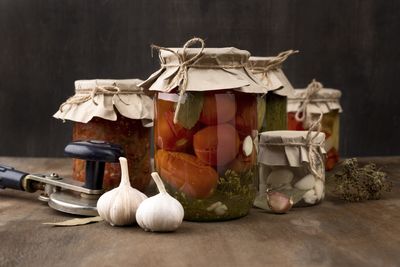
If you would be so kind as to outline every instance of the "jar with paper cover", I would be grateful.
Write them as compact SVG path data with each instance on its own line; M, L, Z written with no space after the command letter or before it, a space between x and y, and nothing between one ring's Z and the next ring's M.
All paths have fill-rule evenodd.
M321 113L323 114L321 125L322 125L322 132L324 132L326 136L325 149L327 152L326 162L325 164L326 170L331 170L339 160L339 135L340 113L342 113L342 109L340 102L341 93L340 90L324 88L322 84L314 80L304 89L295 89L293 95L288 97L288 130L308 130L311 125L316 121Z
M256 95L264 93L264 89L246 68L249 52L231 47L225 48L205 48L203 39L195 38L188 41L183 48L173 48L155 47L160 53L161 69L140 85L152 91L156 91L155 100L154 142L155 146L155 166L170 193L181 202L185 210L185 220L210 221L231 219L246 215L251 208L255 195L256 156L257 152L254 142L257 136L257 104ZM202 48L188 48L197 42Z
M149 183L150 179L150 128L153 116L153 102L138 85L142 81L137 79L129 79L125 80L79 80L75 82L75 95L65 101L54 116L56 118L73 122L73 140L100 140L121 145L125 151L125 155L128 161L130 177L132 186L140 190L144 191ZM117 187L119 185L121 176L119 163L106 163L103 184L103 188L107 190ZM80 181L85 180L85 162L82 160L74 159L73 170L73 178Z
M274 57L250 57L248 67L252 72L263 84L268 92L268 94L259 96L257 100L258 112L258 131L287 130L287 97L293 94L294 89L282 70L282 65L289 56L299 52L296 50L289 50L280 53Z
M325 138L325 134L318 131L268 131L260 134L260 147L258 159L260 169L258 187L259 193L254 203L256 207L258 207L280 213L287 211L279 209L289 209L292 205L297 206L307 206L317 204L323 200L325 193L325 178L324 157L325 151L323 147ZM289 207L277 205L270 200L277 196L282 197L288 200Z

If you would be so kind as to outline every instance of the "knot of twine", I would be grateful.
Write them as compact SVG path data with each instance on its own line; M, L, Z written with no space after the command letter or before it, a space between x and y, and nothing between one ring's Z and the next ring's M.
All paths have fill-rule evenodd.
M92 89L85 89L77 88L75 95L69 98L63 103L60 106L58 111L63 112L65 106L68 105L70 106L74 104L80 104L91 100L95 105L99 105L95 100L95 96L100 94L105 95L117 95L121 102L127 105L130 104L123 101L120 96L122 94L138 94L143 93L139 90L123 90L115 85L105 86L101 86L97 85Z
M262 74L263 77L268 81L270 81L268 76L268 72L276 69L281 68L282 64L289 56L300 52L297 50L288 50L280 53L275 57L274 57L269 61L267 66L261 67L251 67L252 72L255 74Z
M178 116L180 109L183 96L186 92L188 80L188 69L191 68L216 69L233 68L243 68L247 65L243 64L231 64L227 65L221 64L216 65L214 64L192 64L203 56L203 52L205 47L205 43L203 39L195 37L187 41L184 45L182 55L172 49L155 45L151 45L151 48L160 51L162 50L170 52L178 59L179 64L161 64L162 67L178 67L177 75L171 80L170 84L178 84L179 96L175 112L173 121L175 124L178 123ZM197 43L201 45L200 49L194 56L189 59L186 58L186 49L190 47ZM159 52L160 61L163 62L163 60Z
M276 56L269 60L268 65L263 67L251 67L251 68L255 74L263 73L267 73L269 71L280 68L282 64L290 55L295 54L300 52L297 50L288 50L280 53Z
M317 93L323 88L323 85L319 82L317 82L314 78L311 83L307 86L306 91L306 93L299 108L298 109L295 114L295 119L300 122L303 122L303 125L307 126L311 124L311 113L310 115L307 109L312 97Z
M321 112L318 120L314 122L312 126L309 129L307 133L305 142L294 142L272 143L260 143L260 145L267 146L302 146L307 148L307 154L309 161L307 167L308 169L314 176L323 181L325 180L324 177L323 158L318 148L323 148L325 140L323 140L319 143L316 143L315 139L317 138L321 131L321 123L323 115ZM316 130L315 134L312 133Z

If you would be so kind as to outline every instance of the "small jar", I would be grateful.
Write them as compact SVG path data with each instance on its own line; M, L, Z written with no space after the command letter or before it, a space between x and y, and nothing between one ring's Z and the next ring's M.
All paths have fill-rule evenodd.
M187 43L183 49L173 48L160 48L161 69L141 85L156 92L155 103L154 137L155 149L155 167L163 180L169 193L181 202L185 211L185 219L195 221L215 221L231 219L245 216L251 208L255 195L256 158L257 153L254 141L257 137L257 106L256 95L265 91L262 85L255 82L248 76L245 66L250 52L233 48L187 48ZM200 43L204 46L203 40L195 39Z
M287 130L287 96L293 94L294 89L282 70L282 65L289 56L298 52L299 51L290 50L279 53L276 57L250 57L248 67L252 72L263 84L268 90L268 94L258 97L258 131Z
M268 131L260 134L260 142L258 159L259 165L259 194L261 196L267 192L279 192L292 199L294 206L308 206L316 204L323 200L325 193L325 179L324 156L325 152L323 145L325 138L325 134L312 131Z
M80 140L100 140L121 145L124 149L125 155L128 161L129 172L132 186L144 192L150 180L150 128L153 115L153 102L150 97L146 96L143 91L137 84L143 81L135 79L131 80L79 80L75 82L75 92L77 93L61 105L59 110L54 116L55 118L73 121L73 141ZM109 190L119 185L121 176L119 163L106 163L103 181L103 189ZM74 159L73 168L73 177L75 180L84 181L85 177L85 160Z
M326 135L325 148L327 155L325 164L326 170L332 170L333 168L339 160L339 136L340 114L342 110L340 103L341 92L339 90L323 88L322 84L314 80L306 89L295 89L293 95L288 97L288 130L308 130L311 125L318 119L320 114L322 113L323 117L321 122L322 130Z

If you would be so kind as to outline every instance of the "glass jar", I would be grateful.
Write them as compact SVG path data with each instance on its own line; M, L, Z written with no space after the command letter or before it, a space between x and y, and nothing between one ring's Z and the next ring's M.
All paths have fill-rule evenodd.
M255 195L255 184L257 151L254 142L257 136L257 107L256 92L261 93L265 90L260 84L256 84L247 74L244 66L249 56L248 52L234 48L172 49L177 54L161 49L160 54L162 68L157 73L158 77L151 76L151 80L146 81L142 85L156 91L155 102L154 140L155 146L155 167L163 180L169 193L181 202L184 208L186 220L203 221L214 221L231 219L245 216L251 208ZM187 67L187 87L183 89L167 83L176 79L171 73L179 73L179 69L175 72L179 56L189 60L200 55L199 59Z
M325 151L323 145L325 138L325 134L312 131L268 131L260 134L259 167L259 194L255 203L256 206L262 206L262 200L267 201L264 195L268 192L279 192L292 199L294 207L315 205L323 200L325 193L325 178L324 155Z
M293 95L288 98L288 130L298 130L303 131L308 129L312 123L316 121L321 113L324 115L321 122L322 130L326 135L325 148L327 155L325 164L326 170L332 170L333 168L339 160L339 136L340 114L342 110L340 103L341 92L339 90L323 88L321 84L317 82L313 82L305 89L295 89ZM310 94L310 88L320 85L320 89L314 90L314 93Z
M276 57L250 57L248 67L252 72L264 85L267 88L269 93L258 98L258 130L260 131L287 130L287 96L293 94L293 87L285 75L281 68L283 63L289 56L298 52L299 51L290 50L279 53Z
M81 80L75 82L76 91L76 95L67 100L53 117L73 121L73 141L82 140L101 140L121 145L124 149L125 155L128 161L129 172L132 186L139 190L144 191L149 183L151 170L150 165L150 128L145 126L151 126L150 122L153 116L153 102L148 96L144 95L142 90L137 85L141 80ZM108 190L119 186L121 176L119 163L106 163L103 181L103 189ZM73 177L75 180L84 181L85 177L85 160L74 159L73 164Z

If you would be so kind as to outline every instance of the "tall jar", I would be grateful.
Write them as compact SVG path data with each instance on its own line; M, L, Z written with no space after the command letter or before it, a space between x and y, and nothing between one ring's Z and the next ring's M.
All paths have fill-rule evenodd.
M288 130L308 130L310 126L316 121L321 113L323 114L321 125L322 125L322 132L324 132L326 136L325 149L327 151L327 155L325 164L326 170L332 170L333 168L339 160L339 136L340 114L342 110L340 103L341 92L339 90L323 88L322 84L314 80L304 89L295 89L293 95L288 98Z
M214 221L231 219L245 216L251 208L255 195L256 156L257 152L254 142L257 136L257 110L256 93L263 93L265 89L254 81L245 68L250 52L233 48L204 48L204 42L200 39L192 39L182 48L160 48L161 69L140 85L157 92L155 98L154 142L155 146L155 166L171 195L180 201L184 208L186 220L201 221ZM187 48L193 41L202 44L202 48Z
M293 93L294 89L282 70L282 65L289 56L298 52L299 51L289 50L280 53L274 57L250 57L248 67L252 72L264 85L268 89L269 93L265 95L258 97L258 131L287 130L287 97Z
M153 117L153 102L151 98L145 95L143 91L138 85L142 80L130 79L128 80L81 80L75 81L75 95L66 100L60 107L53 117L64 120L69 120L73 122L73 140L101 140L121 145L125 152L128 162L131 184L139 190L144 191L149 183L150 179L150 131L151 121ZM108 190L117 187L119 184L121 175L120 171L120 167L118 163L106 163L103 181L103 189ZM75 180L84 181L85 177L85 160L74 159L73 166L73 177Z
M325 133L314 131L268 131L260 134L260 143L258 159L260 171L259 176L259 193L255 202L255 206L263 208L268 206L268 200L267 193L278 192L289 198L294 206L308 206L317 204L323 200L325 193L325 179L324 156L325 152L323 145L325 138Z

